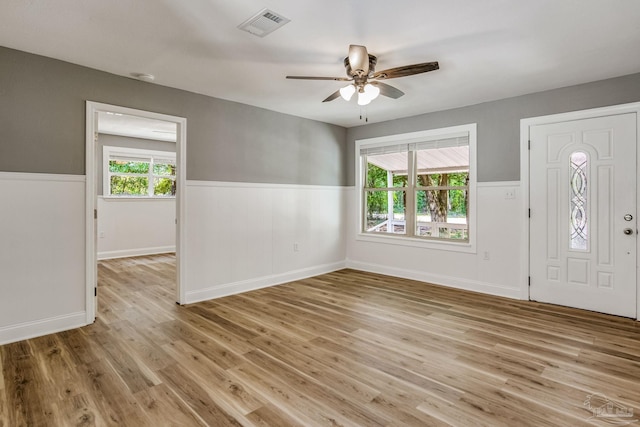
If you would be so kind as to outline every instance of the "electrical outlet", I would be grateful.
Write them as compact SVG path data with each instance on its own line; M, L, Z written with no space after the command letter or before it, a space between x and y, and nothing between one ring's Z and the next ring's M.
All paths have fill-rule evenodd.
M515 199L515 189L509 189L505 191L505 199Z
M490 260L490 253L489 251L485 251L483 255L483 259L486 260Z
M294 243L293 246L293 248L294 252L298 252L299 251L299 247L298 243Z

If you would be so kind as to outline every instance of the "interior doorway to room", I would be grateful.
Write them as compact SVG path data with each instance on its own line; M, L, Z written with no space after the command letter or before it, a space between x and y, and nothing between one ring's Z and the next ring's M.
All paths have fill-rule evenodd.
M150 256L161 253L175 253L175 301L180 303L184 301L180 277L182 257L181 233L184 203L185 151L186 119L110 105L87 102L87 319L87 323L94 321L99 295L97 291L97 269L99 260L118 259L137 256ZM150 259L132 259L128 261L110 263L115 265L148 268ZM164 265L167 257L160 257Z
M638 113L634 111L617 113L613 111L590 117L582 117L578 113L563 120L551 120L545 123L532 124L528 127L529 149L529 205L530 209L529 232L530 236L529 257L530 299L633 318L637 318L638 308L637 282L638 246L637 230L638 194L637 173Z

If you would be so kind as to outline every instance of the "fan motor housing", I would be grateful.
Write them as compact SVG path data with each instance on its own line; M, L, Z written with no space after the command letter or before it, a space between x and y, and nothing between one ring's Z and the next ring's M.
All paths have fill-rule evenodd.
M377 57L373 55L369 54L368 53L369 61L369 71L367 76L371 76L374 72L375 70L375 66L377 63ZM349 77L355 77L355 74L352 69L349 61L349 57L345 57L344 61L344 65L346 69L346 72Z

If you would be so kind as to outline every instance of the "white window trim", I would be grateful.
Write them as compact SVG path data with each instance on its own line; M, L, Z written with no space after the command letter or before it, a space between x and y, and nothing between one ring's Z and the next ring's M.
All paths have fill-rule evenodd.
M171 160L176 165L176 153L171 151L152 150L126 147L108 146L103 146L103 198L106 200L124 199L128 200L135 199L154 200L171 199L175 199L175 196L160 196L148 195L144 196L136 195L111 195L110 190L110 181L109 160L111 156L123 156L140 157L141 160L151 159L151 166L149 176L153 179L153 170L152 168L154 159ZM148 185L152 185L153 181L151 178Z
M442 250L471 253L476 253L477 207L477 176L476 171L477 123L468 124L422 131L365 139L355 141L355 186L357 225L356 240L363 241ZM362 163L360 153L362 148L370 148L394 144L413 143L468 135L469 140L469 207L468 214L469 240L464 242L457 242L453 240L439 240L388 234L372 234L363 232L364 208Z

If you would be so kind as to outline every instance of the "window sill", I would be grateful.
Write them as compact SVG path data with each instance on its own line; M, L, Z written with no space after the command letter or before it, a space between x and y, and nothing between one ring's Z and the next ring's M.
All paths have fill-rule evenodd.
M469 242L461 242L425 239L413 237L407 237L396 235L388 235L364 233L359 233L355 236L357 241L361 241L385 244L389 244L427 249L458 252L475 254L476 250L475 245Z
M98 196L98 198L102 199L107 202L118 201L159 201L174 200L177 198L174 196L160 197L138 196Z

